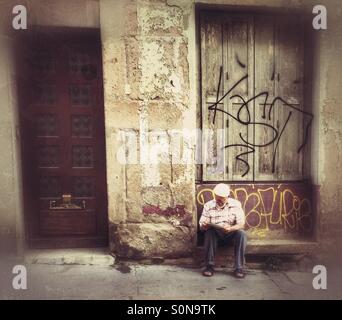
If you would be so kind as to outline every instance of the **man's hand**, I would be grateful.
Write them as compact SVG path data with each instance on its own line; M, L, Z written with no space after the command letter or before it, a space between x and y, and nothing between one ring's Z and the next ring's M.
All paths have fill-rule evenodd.
M203 222L200 227L200 229L204 231L208 230L209 226L209 224L208 224L204 222Z
M227 233L231 231L232 231L232 227L231 226L227 224L227 225L224 226L223 229L224 232Z
M224 232L226 233L236 231L245 229L244 228L244 224L236 224L232 226L226 225L224 227Z

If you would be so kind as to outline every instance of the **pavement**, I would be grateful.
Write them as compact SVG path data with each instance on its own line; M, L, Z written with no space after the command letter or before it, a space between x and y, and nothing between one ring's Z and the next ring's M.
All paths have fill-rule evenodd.
M86 299L135 300L139 299L166 300L172 299L205 300L249 299L257 300L280 299L290 300L295 299L342 299L342 283L341 270L337 268L328 268L327 289L315 290L312 285L313 279L316 275L311 272L303 272L295 270L279 271L272 271L248 268L246 279L235 279L232 274L232 269L228 267L217 269L214 276L209 278L201 276L201 267L182 267L174 265L145 265L129 262L119 262L109 255L101 251L42 251L32 252L23 259L15 258L0 259L0 299L34 299L43 300L48 299L59 300ZM14 265L24 265L27 272L26 289L14 289L13 280L18 274L13 273Z

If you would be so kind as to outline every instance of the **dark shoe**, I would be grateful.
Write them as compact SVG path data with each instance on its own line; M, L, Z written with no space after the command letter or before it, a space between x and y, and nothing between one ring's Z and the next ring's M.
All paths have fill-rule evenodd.
M234 275L236 278L243 279L245 277L245 273L242 271L244 270L238 269L234 271Z
M207 266L203 272L202 271L203 276L205 276L209 277L213 276L214 272L214 270L212 266Z

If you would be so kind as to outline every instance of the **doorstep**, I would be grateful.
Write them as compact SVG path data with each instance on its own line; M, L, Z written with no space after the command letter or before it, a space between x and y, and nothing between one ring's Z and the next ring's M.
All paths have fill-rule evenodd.
M276 239L258 240L249 240L247 245L246 252L247 255L288 255L307 254L311 254L315 252L318 248L318 242L310 240L286 239ZM233 254L234 250L232 246L228 246L224 247L218 247L218 254ZM204 250L204 246L198 246L197 249L197 254L201 254Z
M117 262L114 256L111 255L108 248L83 248L79 249L31 249L25 252L25 262L32 264L65 265L87 265L112 266ZM267 240L249 240L246 250L246 256L282 256L309 255L315 252L318 248L318 242L307 240L282 239L276 240ZM147 259L128 259L128 261L135 263L148 264L196 265L203 259L204 251L204 247L200 246L196 248L193 257L174 259L155 258ZM233 257L234 251L232 246L218 247L217 256L218 260L226 260L227 256ZM126 260L121 258L122 262Z
M304 254L311 254L315 252L318 248L318 242L310 240L285 239L279 239L277 240L251 240L247 248L247 254L264 254L268 255L283 254L289 255Z
M90 265L107 266L111 266L115 264L115 259L109 252L109 248L81 248L79 249L30 249L25 252L25 262L32 264L64 265Z
M276 268L279 268L291 270L298 270L298 268L306 270L312 266L313 257L319 246L317 242L310 240L278 239L269 239L267 240L249 240L246 249L246 267L250 269L262 269L269 268L269 265L274 264ZM225 267L229 265L233 267L234 261L234 250L233 246L225 246L223 247L218 247L216 257L216 264L220 266ZM199 245L196 249L193 257L197 264L203 266L204 264L204 247Z

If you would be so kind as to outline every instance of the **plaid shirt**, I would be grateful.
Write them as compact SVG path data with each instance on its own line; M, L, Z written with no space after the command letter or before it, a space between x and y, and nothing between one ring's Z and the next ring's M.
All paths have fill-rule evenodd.
M228 200L224 207L220 209L216 205L215 199L211 200L204 204L204 207L199 222L200 227L202 227L203 223L210 223L222 225L227 225L232 226L236 224L245 224L245 215L242 208L240 201L232 198L228 198Z

